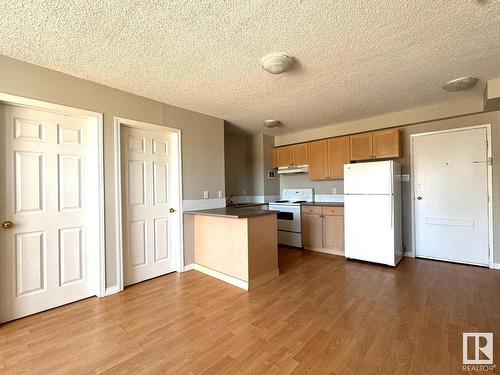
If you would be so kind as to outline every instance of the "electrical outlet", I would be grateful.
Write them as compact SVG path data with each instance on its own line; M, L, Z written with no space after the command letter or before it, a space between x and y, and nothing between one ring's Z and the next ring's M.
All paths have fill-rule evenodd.
M209 197L209 191L203 191L203 197L204 199L208 199Z
M223 193L220 189L218 192L218 198L223 198Z
M332 188L332 191L334 195L337 194L337 190L334 186L334 188Z

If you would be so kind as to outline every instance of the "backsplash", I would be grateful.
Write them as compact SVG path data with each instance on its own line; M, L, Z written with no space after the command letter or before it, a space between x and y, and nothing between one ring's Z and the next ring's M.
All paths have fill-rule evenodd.
M221 208L226 206L226 202L225 198L214 198L210 199L203 199L187 200L183 200L183 210L186 211L201 210L206 209Z
M337 180L315 181L309 179L308 174L297 174L295 175L280 175L280 190L287 188L313 188L316 197L315 199L319 201L338 201L340 195L343 199L344 185L343 180ZM333 191L334 187L336 190L335 195Z

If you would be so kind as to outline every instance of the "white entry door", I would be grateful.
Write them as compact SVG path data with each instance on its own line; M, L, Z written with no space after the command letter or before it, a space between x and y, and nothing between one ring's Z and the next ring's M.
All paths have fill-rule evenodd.
M475 128L417 136L413 137L414 188L415 198L415 224L416 256L485 266L489 265L488 184L487 128Z
M137 128L121 126L121 154L123 230L123 250L124 286L129 285L168 273L176 270L177 240L179 227L177 210L179 206L179 200L177 196L178 181L177 168L173 146L176 141L174 135L166 131L162 133L156 133Z
M0 282L0 322L11 320L95 295L99 281L98 255L100 247L98 129L97 120L74 117L14 106L0 105L0 166L2 175L0 198L1 241Z

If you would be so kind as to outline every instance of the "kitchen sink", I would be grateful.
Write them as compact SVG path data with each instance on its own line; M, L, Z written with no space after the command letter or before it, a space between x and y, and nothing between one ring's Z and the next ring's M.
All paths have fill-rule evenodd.
M254 203L229 203L225 205L227 206L225 207L242 207L254 205L258 205Z

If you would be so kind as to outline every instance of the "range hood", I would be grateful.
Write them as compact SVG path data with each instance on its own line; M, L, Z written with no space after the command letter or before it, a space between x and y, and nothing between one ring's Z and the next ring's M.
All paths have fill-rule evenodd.
M309 170L308 165L298 165L300 166L280 167L278 169L278 174L293 174L308 173Z

